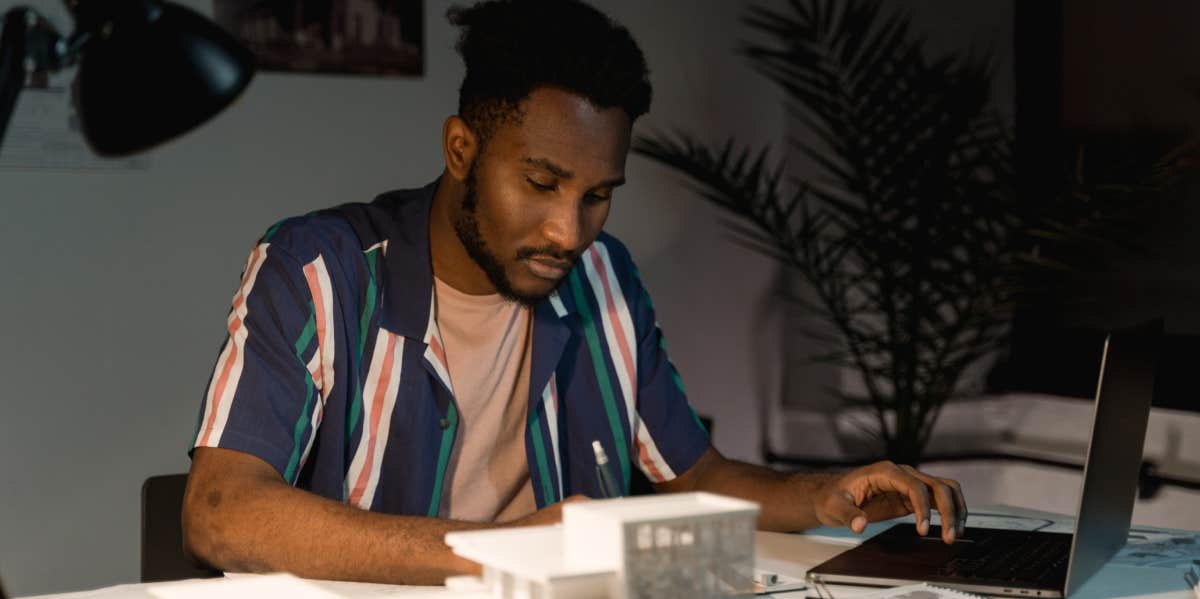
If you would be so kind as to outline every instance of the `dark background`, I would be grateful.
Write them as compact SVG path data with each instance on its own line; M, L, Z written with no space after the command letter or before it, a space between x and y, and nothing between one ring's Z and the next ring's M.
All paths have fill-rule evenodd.
M1200 22L1200 3L1165 0L1068 0L1061 2L1016 0L1014 30L1018 193L1032 199L1067 192L1072 175L1095 183L1131 181L1166 152L1193 136L1200 122L1200 69L1192 59L1200 48L1195 25ZM1200 363L1200 241L1194 230L1200 211L1189 197L1196 185L1185 181L1175 190L1147 202L1122 240L1128 246L1118 250L1094 250L1087 258L1087 268L1074 274L1054 298L1025 302L1014 321L1012 348L991 371L987 385L992 392L1024 391L1089 398L1095 393L1097 367L1106 330L1130 326L1162 315L1167 333L1162 346L1154 402L1157 407L1200 411L1200 400L1192 387L1192 372Z

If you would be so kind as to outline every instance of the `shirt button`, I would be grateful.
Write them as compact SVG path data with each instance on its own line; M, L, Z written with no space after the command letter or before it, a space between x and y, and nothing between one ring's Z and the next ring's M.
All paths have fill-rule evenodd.
M441 429L447 429L449 426L449 422L446 418L442 418L439 422L439 425Z

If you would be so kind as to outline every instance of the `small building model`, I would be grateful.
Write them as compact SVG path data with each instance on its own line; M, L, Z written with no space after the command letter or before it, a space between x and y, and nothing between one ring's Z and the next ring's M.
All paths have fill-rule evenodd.
M459 577L446 581L451 587L474 588L495 599L623 599L718 598L753 595L754 533L759 507L755 503L708 493L686 493L587 501L563 505L563 525L448 533L445 540L455 553L483 565L483 578Z

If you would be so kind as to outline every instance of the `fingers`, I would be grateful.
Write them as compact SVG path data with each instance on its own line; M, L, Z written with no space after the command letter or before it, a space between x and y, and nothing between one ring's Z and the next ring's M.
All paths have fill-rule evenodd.
M963 510L960 510L961 504L953 488L942 479L934 477L919 471L909 465L901 465L901 469L914 478L925 484L931 491L937 509L941 516L942 525L941 529L943 542L952 543L962 533L963 523Z
M938 479L952 488L958 509L959 520L958 533L960 537L965 533L965 526L968 516L968 508L960 484L956 481L949 479Z
M930 522L930 502L929 489L927 485L902 467L890 462L881 462L869 467L875 470L876 478L874 486L884 491L894 491L905 496L911 506L916 522L916 527L919 534L924 535L928 534Z
M853 496L843 490L835 490L826 497L823 507L823 516L822 520L824 524L834 526L846 526L856 533L861 534L867 526L868 520L867 514L855 504Z
M860 506L866 513L869 521L874 522L894 519L911 514L913 510L906 496L895 492L887 492L867 498L865 502Z
M950 543L963 535L967 516L967 507L959 484L952 480L932 476L905 465L900 466L884 461L848 473L836 481L837 489L829 493L821 502L829 513L831 522L822 522L828 525L848 525L858 533L861 529L853 525L853 518L862 513L863 529L868 520L885 519L911 512L915 518L917 531L923 536L929 533L931 508L937 507L943 524L941 532L943 542Z

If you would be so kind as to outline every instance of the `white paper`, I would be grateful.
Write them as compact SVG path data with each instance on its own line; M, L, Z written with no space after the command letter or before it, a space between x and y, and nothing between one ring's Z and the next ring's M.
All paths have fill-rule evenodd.
M979 596L922 583L886 589L856 596L857 599L962 599L966 597L977 597Z
M266 597L285 597L289 599L341 599L343 596L289 574L269 574L271 575L242 576L200 580L193 580L149 586L147 590L150 594L161 599L258 599Z
M1133 566L1169 568L1187 570L1194 565L1200 565L1200 533L1179 530L1144 527L1131 527L1127 543L1112 560L1112 563Z

